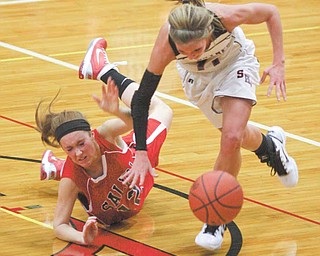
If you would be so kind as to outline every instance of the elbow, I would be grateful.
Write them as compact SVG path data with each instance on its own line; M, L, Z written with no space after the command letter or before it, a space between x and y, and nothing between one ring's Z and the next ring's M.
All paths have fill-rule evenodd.
M272 4L267 5L269 6L269 11L271 15L270 15L271 17L276 16L280 16L279 11L277 7L278 6L276 6Z

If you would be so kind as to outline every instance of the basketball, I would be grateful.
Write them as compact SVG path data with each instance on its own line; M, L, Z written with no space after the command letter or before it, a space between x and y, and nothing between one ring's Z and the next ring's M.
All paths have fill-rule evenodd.
M229 223L237 216L241 209L243 204L243 191L241 186L234 176L224 171L211 171L206 173L205 173L198 177L191 187L189 194L189 205L194 215L201 221L210 225L214 225L216 226Z

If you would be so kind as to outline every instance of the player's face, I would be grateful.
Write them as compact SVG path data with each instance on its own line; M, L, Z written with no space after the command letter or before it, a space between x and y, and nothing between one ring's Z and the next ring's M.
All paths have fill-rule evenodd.
M205 51L207 47L208 41L208 39L203 39L199 40L193 40L188 43L184 44L176 44L177 49L181 54L185 55L191 60L196 60L200 58L200 57Z
M100 158L100 151L98 146L90 132L84 131L76 131L68 134L62 137L60 141L60 144L62 148L75 164L82 166L84 168L89 169L92 164Z

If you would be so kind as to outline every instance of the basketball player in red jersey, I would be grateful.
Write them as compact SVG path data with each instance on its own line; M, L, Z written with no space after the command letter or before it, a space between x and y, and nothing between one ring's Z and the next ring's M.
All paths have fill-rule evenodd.
M86 245L92 243L98 234L98 223L107 226L129 218L137 214L141 209L148 194L154 183L154 172L147 174L144 184L131 187L127 184L123 184L123 175L131 168L135 155L135 140L132 128L132 120L129 108L119 107L118 95L126 105L130 106L132 96L138 85L132 81L127 82L120 94L113 81L110 77L107 82L108 89L103 85L101 99L94 95L94 99L102 110L116 116L117 118L107 120L100 126L92 130L88 122L81 112L66 110L60 113L51 112L52 101L44 116L40 110L42 102L38 105L36 112L36 122L43 142L53 147L61 147L67 155L66 161L54 157L51 150L45 151L42 158L41 179L54 179L59 180L58 200L55 212L53 225L56 236L63 240ZM152 97L148 122L147 139L148 156L153 168L158 165L158 159L161 147L165 140L172 118L172 110L157 97ZM77 197L89 215L82 232L76 230L68 224ZM130 133L122 137L121 135L130 131Z
M170 13L167 21L161 28L153 48L149 63L140 83L139 89L135 93L132 100L132 111L134 130L136 134L136 157L132 167L125 175L124 183L131 182L131 187L135 184L143 184L146 175L151 169L146 150L146 132L149 103L159 83L164 70L172 61L176 61L178 71L183 83L183 88L188 99L203 112L215 127L221 131L220 149L213 170L225 170L237 178L241 165L241 148L254 152L262 162L272 168L272 174L278 176L283 185L287 187L294 187L298 181L298 168L296 162L286 151L286 136L284 131L281 127L275 126L271 127L266 135L261 132L259 128L248 123L252 109L257 100L255 91L257 86L265 81L266 77L271 77L267 93L269 97L274 88L278 102L282 98L286 101L285 64L281 22L279 12L274 5L259 3L232 5L213 3L206 3L202 0L178 0L182 5L176 6ZM254 43L246 38L240 26L244 24L259 24L266 23L272 44L273 60L272 65L265 69L260 80L259 71L260 66L255 54L255 48ZM104 45L102 38L93 42L79 71L79 78L94 79L105 81L110 76L116 80L123 81L122 77L116 78L109 63L99 67L91 52L98 53L103 50ZM205 224L195 240L196 244L209 250L214 250L220 248L226 226L210 226ZM117 86L121 88L122 84L116 81Z

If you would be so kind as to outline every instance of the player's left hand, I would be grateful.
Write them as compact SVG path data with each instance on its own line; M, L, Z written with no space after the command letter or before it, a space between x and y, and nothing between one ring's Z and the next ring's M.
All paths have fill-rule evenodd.
M83 228L83 239L85 244L91 244L98 235L98 229L97 218L94 216L89 216Z
M277 100L280 101L281 99L281 94L284 101L288 100L287 99L286 93L285 72L285 68L284 63L279 63L281 64L274 64L265 69L262 75L260 82L261 85L265 80L267 76L270 76L270 81L267 93L267 97L271 96L272 91L275 86L275 91Z
M102 85L102 93L101 100L96 94L92 95L93 99L97 102L98 106L104 111L113 114L117 113L119 110L118 87L115 84L114 80L109 77L107 82L107 86L103 84Z

